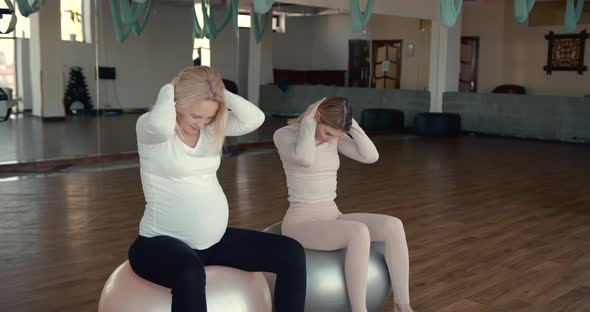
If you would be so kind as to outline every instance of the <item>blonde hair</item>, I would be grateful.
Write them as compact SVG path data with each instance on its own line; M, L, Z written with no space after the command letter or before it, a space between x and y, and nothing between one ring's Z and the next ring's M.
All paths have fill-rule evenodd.
M338 97L329 97L322 102L318 108L320 115L319 122L327 125L335 129L347 132L352 128L352 108L349 102L346 98ZM288 124L300 123L304 116L303 114L295 119L289 120Z
M177 112L186 112L190 106L197 104L205 100L213 101L218 103L218 109L216 114L211 121L203 130L209 132L214 139L214 143L217 151L221 152L223 146L225 135L224 130L226 125L227 111L224 99L224 92L225 88L221 77L218 72L211 68L206 66L192 66L182 70L173 81L175 96L175 107ZM178 135L182 136L177 123L176 130Z

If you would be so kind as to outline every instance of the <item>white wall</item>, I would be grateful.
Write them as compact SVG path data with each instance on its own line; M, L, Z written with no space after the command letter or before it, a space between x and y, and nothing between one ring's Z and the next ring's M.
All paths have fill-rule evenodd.
M323 16L313 17L315 20L315 29L311 31L312 49L312 69L329 70L347 70L348 66L348 41L351 37L351 21L349 15L334 15L332 16Z
M124 108L146 108L154 104L161 86L171 81L179 71L188 66L192 66L192 51L193 47L192 28L192 11L190 6L184 6L166 5L154 0L152 14L141 36L137 37L132 33L123 44L116 40L114 36L112 17L108 1L100 1L98 38L92 42L98 42L98 56L100 66L111 66L116 68L116 84L109 80L101 80L100 88L101 98L101 105L112 103L115 108L117 102ZM95 55L85 45L76 45L75 50L68 52L73 55L78 53L87 55L82 62Z
M286 20L286 33L273 33L273 58L272 60L274 68L281 69L304 70L312 68L312 42L310 38L317 30L316 23L316 19L311 17L288 17Z
M95 108L98 106L96 92L95 65L95 44L90 44L75 42L70 42L62 41L63 45L63 61L64 83L64 93L68 86L70 69L74 66L78 66L82 68L82 72L86 79L89 93L92 99L92 103Z
M218 71L223 78L231 80L238 84L239 79L239 53L238 38L233 27L233 22L230 22L223 30L216 39L210 40L211 58L211 66ZM217 26L223 18L226 12L226 8L223 7L214 11ZM240 85L238 89L242 89Z
M239 32L239 81L237 81L239 94L244 98L248 98L248 81L249 59L249 47L250 29L240 29Z
M63 77L61 60L62 50L60 31L60 24L55 22L56 17L59 17L60 8L59 3L55 1L47 2L43 7L43 10L35 14L30 17L31 34L30 43L30 59L31 81L33 104L33 114L37 116L50 117L64 117L63 98Z
M274 38L272 30L272 24L269 22L266 29L264 34L259 44L261 48L261 55L262 61L260 71L260 83L261 85L273 83L274 79L273 68L273 50L275 45L273 41ZM250 34L250 38L254 38L253 32L251 30Z
M348 70L348 40L364 35L351 32L351 23L349 15L328 15L326 16L302 17L293 17L287 18L287 33L275 33L273 37L273 59L274 67L280 69L305 70ZM421 32L419 28L419 19L373 14L367 28L369 35L365 38L377 40L403 40L401 89L423 89L428 87L430 52L430 31ZM415 51L414 56L408 56L405 51L409 43L415 44Z
M42 97L41 72L41 48L39 20L39 16L36 14L30 17L31 36L29 41L30 55L29 53L30 61L30 70L29 74L31 87L31 100L32 98L31 106L33 114L37 116L42 116Z
M543 37L551 30L557 33L563 33L563 26L543 27L531 27L517 24L514 18L514 7L506 4L505 11L505 47L504 80L508 83L524 85L531 94L580 96L590 93L590 71L581 76L574 72L555 72L547 76L543 69L547 61L547 40ZM586 48L585 53L585 64L588 65L590 61L590 49ZM589 29L589 25L578 25L577 30L578 32L585 28ZM586 46L590 44L587 39Z
M16 38L17 52L19 56L15 59L17 59L16 69L17 73L17 97L20 97L22 100L22 109L32 110L33 106L32 101L31 73L30 50L30 40L28 39Z
M428 89L431 95L430 112L442 112L443 108L443 94L446 92L457 92L459 83L461 27L462 23L457 23L452 27L448 28L443 26L439 21L433 21L431 35L430 71L429 78L429 85ZM460 20L461 16L457 18Z
M347 70L348 66L348 41L352 35L350 29L350 15L330 15L328 16L290 17L286 18L286 33L274 33L273 38L274 45L273 50L273 56L274 68L280 69L303 70Z
M64 93L67 85L69 70L72 65L81 66L86 77L91 96L92 96L94 101L96 97L96 90L95 81L93 76L94 68L94 47L89 45L84 44L59 41L55 40L55 43L62 45L61 50L64 55L53 55L53 59L57 59L59 63L63 63L63 70L59 71L59 75L54 76L61 81L63 80ZM51 57L50 53L44 52L31 55L31 44L31 40L26 38L16 38L18 56L17 60L18 92L17 96L22 98L22 109L29 110L33 110L33 93L32 84L36 84L36 88L41 88L40 82L32 82L31 69L31 65L41 61L41 57ZM61 103L63 95L59 94L57 100ZM39 49L39 42L32 44L37 49ZM43 51L51 51L48 48Z
M547 61L547 40L543 38L548 32L563 33L563 25L544 27L529 27L526 22L522 25L517 23L514 18L514 8L513 1L481 0L475 4L465 5L462 26L464 35L480 37L480 69L478 78L480 82L479 92L489 92L495 87L502 84L516 84L524 86L529 94L578 96L590 94L590 72L579 75L575 72L555 72L551 75L546 75L543 69ZM590 61L590 49L585 50L585 61L587 65ZM578 31L589 28L589 25L578 25ZM586 45L590 44L587 40Z
M491 92L504 78L504 29L505 21L504 10L506 5L504 1L492 0L484 0L473 4L469 3L465 3L463 9L462 32L462 36L480 36L480 41L479 54L480 52L478 83L478 92Z
M239 29L239 35L235 33L234 28L230 22L216 38L210 41L211 53L211 66L217 70L223 78L231 80L238 84L239 94L255 102L257 91L253 92L249 90L250 70L254 69L253 77L262 84L272 83L273 79L273 72L272 61L274 53L273 48L274 37L271 33L271 24L267 23L267 28L260 43L251 42L250 39L255 40L251 29ZM216 20L221 20L225 12L225 8L215 11ZM253 59L253 53L257 54Z
M44 87L32 79L33 92L47 91L54 93L49 97L44 95L44 101L51 98L54 104L50 112L45 108L44 116L64 116L58 109L63 109L63 98L69 77L69 71L72 66L82 66L94 107L107 108L147 108L153 104L162 85L171 81L180 70L192 65L192 12L190 6L173 6L154 2L151 16L141 36L131 35L125 42L121 43L115 39L109 1L99 1L100 6L97 13L98 27L91 32L93 37L98 33L97 38L92 38L92 43L67 42L61 40L59 23L55 23L55 18L40 19L40 25L35 26L36 14L31 17L31 27L40 27L42 35L51 32L52 36L43 38L41 54L34 54L35 49L40 49L39 44L34 42L35 34L31 35L32 39L30 45L31 56L29 60L32 69L43 66L44 76ZM99 88L100 92L100 104L97 98L95 73L96 55L98 49L98 62L102 66L116 67L116 80L101 80ZM61 85L57 87L45 86L47 80ZM51 61L40 64L46 57L51 57ZM47 71L51 68L55 69L49 77ZM25 86L30 77L23 77ZM34 105L41 107L39 103Z
M249 45L248 74L248 100L258 105L259 101L260 86L273 82L273 66L272 62L273 54L273 35L271 22L267 23L262 36L257 43L255 39L254 28L250 28Z
M398 17L382 15L373 15L368 26L372 40L384 40L401 39L403 45L402 58L401 89L423 90L428 87L429 74L431 36L431 30L420 31L420 26L419 19L414 18ZM409 44L414 44L414 56L409 56L406 52Z

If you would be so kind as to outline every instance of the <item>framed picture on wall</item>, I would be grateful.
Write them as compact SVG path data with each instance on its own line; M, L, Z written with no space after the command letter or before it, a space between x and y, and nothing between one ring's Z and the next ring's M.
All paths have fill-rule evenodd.
M587 66L584 65L585 42L590 35L584 30L577 34L556 34L552 32L545 36L545 39L548 40L548 50L547 65L543 68L549 76L554 71L575 71L579 74L582 75L584 71L587 71Z

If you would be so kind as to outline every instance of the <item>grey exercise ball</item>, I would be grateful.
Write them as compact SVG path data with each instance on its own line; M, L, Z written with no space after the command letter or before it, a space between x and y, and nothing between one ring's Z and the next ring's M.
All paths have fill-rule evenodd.
M346 249L330 251L321 251L305 249L307 268L307 284L305 312L351 312L346 286L344 266ZM391 292L391 287L388 270L384 257L384 242L375 242L371 244L368 274L367 289L367 311L372 312L380 311ZM281 223L276 223L265 229L264 232L276 234L281 234ZM272 290L274 291L274 284L270 281Z

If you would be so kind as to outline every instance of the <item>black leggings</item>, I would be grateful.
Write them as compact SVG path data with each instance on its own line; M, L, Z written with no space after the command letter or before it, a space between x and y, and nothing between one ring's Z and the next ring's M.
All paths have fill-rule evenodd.
M217 265L231 267L246 271L271 272L277 275L275 290L274 306L276 312L300 312L304 311L306 284L306 265L303 247L297 241L284 236L242 229L228 228L220 241L206 250L195 250L179 240L168 236L159 236L150 238L139 236L131 246L129 250L129 261L133 270L141 277L154 283L171 289L172 295L172 312L207 312L206 304L205 285L206 280L204 266L209 265Z

